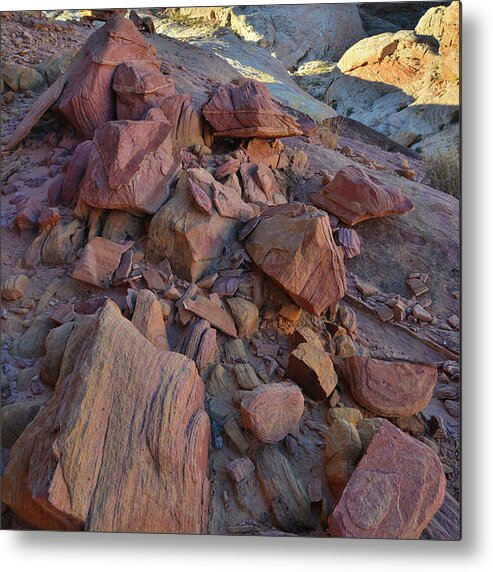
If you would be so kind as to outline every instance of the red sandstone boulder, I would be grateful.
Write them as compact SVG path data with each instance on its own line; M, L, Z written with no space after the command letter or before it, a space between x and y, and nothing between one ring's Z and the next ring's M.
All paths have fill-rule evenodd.
M158 350L124 317L113 302L107 301L90 331L70 372L59 379L52 398L25 431L11 450L9 463L2 479L2 500L23 520L42 529L117 532L206 533L210 492L207 470L210 428L208 417L204 410L204 385L192 361L177 353Z
M175 89L173 80L170 76L166 76L161 73L158 61L151 62L141 61L131 61L121 64L116 70L113 81L113 88L116 93L116 113L118 119L137 120L142 119L149 109L160 106L162 99L175 95Z
M396 361L387 361L359 356L348 357L345 378L354 397L360 404L377 414L386 417L401 417L413 415L424 409L431 400L437 377L437 367L432 364L424 364Z
M182 173L172 197L154 216L149 226L147 254L149 260L157 263L167 257L176 274L188 280L196 281L213 270L224 249L225 245L230 243L238 228L239 219L222 216L215 207L214 188L220 189L226 193L234 193L232 189L226 190L204 169L197 168L187 170ZM245 202L243 207L249 207ZM228 214L234 214L230 210Z
M275 443L283 439L289 433L297 430L299 422L304 410L304 401L302 393L296 385L285 382L272 383L258 387L249 393L241 402L241 410L244 426L251 431L258 440L267 443Z
M402 195L400 188L396 185L383 183L368 172L359 167L351 165L340 169L332 180L323 189L320 193L315 194L310 197L314 204L334 215L350 226L368 219L401 214L411 211L414 207L412 201Z
M259 221L245 240L245 248L257 266L284 289L297 305L317 315L323 314L330 305L343 297L346 289L345 269L342 253L335 245L330 226L328 216L317 209L300 203L291 203L271 207L263 211Z
M154 214L168 198L169 184L176 171L177 165L173 157L170 133L171 129L169 122L161 114L161 120L126 121L128 120L107 122L97 130L94 139L94 146L90 154L84 178L81 187L81 197L89 206L105 209L122 210L136 214Z
M155 346L159 349L165 350L169 348L161 306L155 294L151 290L143 289L138 292L134 312L132 318L132 324Z
M243 79L219 87L203 109L203 114L214 130L214 135L218 137L224 137L243 138L247 137L270 138L293 136L304 134L295 119L282 111L278 105L272 100L266 87L259 82L251 79Z
M287 203L285 196L282 193L280 188L271 169L267 166L263 164L243 163L240 168L241 177L243 184L243 194L245 201L271 205Z
M426 526L443 502L445 491L445 477L440 460L427 445L405 434L385 419L371 441L365 454L354 471L344 491L329 520L329 530L332 536L351 538L373 538L418 539Z
M71 125L75 127L84 139L92 139L95 130L106 122L116 119L115 96L112 86L116 68L124 62L136 61L156 63L155 50L148 44L132 22L118 14L111 17L104 26L95 32L87 41L65 73L66 82L60 96L53 107L64 116Z

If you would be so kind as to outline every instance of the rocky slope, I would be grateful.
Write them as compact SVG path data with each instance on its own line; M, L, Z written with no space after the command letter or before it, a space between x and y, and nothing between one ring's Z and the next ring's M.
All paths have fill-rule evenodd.
M13 62L18 78L39 63L33 48L53 33L57 40L49 50L59 52L30 92L4 89L2 196L2 521L3 527L239 534L459 539L459 221L459 201L425 185L422 162L411 152L354 121L335 134L333 111L280 79L275 93L202 43L186 42L143 31L144 23L115 15L95 32L92 22L66 22L9 13L2 17L6 61ZM348 193L336 192L342 176ZM83 95L90 86L95 97L89 101ZM289 100L281 95L287 92L300 94ZM130 45L134 62L126 62Z

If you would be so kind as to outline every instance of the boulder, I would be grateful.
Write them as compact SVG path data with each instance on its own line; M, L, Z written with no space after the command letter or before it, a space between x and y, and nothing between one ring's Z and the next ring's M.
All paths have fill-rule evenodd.
M148 231L147 258L152 262L159 262L165 258L168 259L175 273L181 277L195 282L205 275L212 272L226 245L230 243L238 227L239 220L222 216L212 207L213 199L213 184L220 184L204 169L197 168L183 171L172 197L153 217ZM191 191L195 186L199 187L202 195L207 196L203 200L204 205L209 199L211 215L204 211L204 207L198 207L196 201L197 191L194 196Z
M11 404L2 406L2 447L9 449L13 446L25 429L33 420L38 413L41 407L49 400L49 394L42 394L33 399L27 400L17 401Z
M169 184L175 174L177 166L173 157L170 133L172 127L163 115L160 120L129 121L125 120L108 122L96 130L94 138L94 146L90 154L84 178L81 184L80 195L88 205L96 208L122 210L141 215L155 213L168 198Z
M143 218L124 211L118 211L114 210L109 213L104 222L104 225L101 232L102 237L115 242L119 242L128 240L137 241L144 233L144 222Z
M231 337L237 337L237 332L234 321L230 315L223 307L219 298L214 294L207 297L199 295L194 299L188 298L183 301L183 305L184 309L190 311L198 317L208 321L214 327L220 330Z
M362 447L360 438L356 426L346 420L339 418L332 423L326 434L325 443L326 462L325 471L327 482L332 493L337 497L341 495L354 470L360 458Z
M375 434L365 454L354 471L329 520L329 531L332 536L348 538L371 538L418 539L426 526L440 507L444 499L446 479L439 459L427 445L408 436L385 419Z
M437 377L437 367L432 364L423 364L399 361L387 361L359 356L352 356L347 359L347 374L345 378L353 396L357 402L380 416L389 417L401 417L413 415L424 409L431 400Z
M254 303L239 297L227 298L227 303L231 311L237 330L238 336L248 338L258 329L259 321L259 311L257 307Z
M24 333L20 339L15 354L24 358L31 359L43 356L45 349L44 343L53 325L51 319L46 316L37 316L32 322L28 329Z
M249 202L253 202L270 205L282 204L287 202L285 197L281 190L272 170L267 166L263 164L258 164L245 162L240 167L240 172L243 185L243 195L245 200Z
M333 239L328 216L315 208L300 203L273 206L263 211L259 222L245 240L245 248L257 266L285 290L297 305L317 315L323 314L329 306L343 297L346 289L345 267L342 254L336 246Z
M334 370L333 364L329 354L322 350L318 347L309 343L302 343L289 355L288 367L286 371L286 377L296 382L310 398L316 401L320 401L330 396L337 383L337 376Z
M269 507L275 524L282 530L289 532L300 532L312 529L313 525L310 502L306 488L297 475L288 460L275 445L264 445L257 451L256 464L257 473L262 492Z
M102 310L76 361L72 374L59 380L53 397L13 447L2 484L2 500L24 521L45 530L80 530L109 532L206 533L210 489L206 474L209 442L209 420L203 409L204 386L192 361L179 354L158 350L124 317L113 302L108 301Z
M350 165L338 171L333 179L324 187L320 193L315 194L310 197L313 203L328 212L336 216L350 226L368 219L401 214L411 211L414 207L412 201L404 196L397 185L383 183L378 179L368 172L357 166Z
M68 322L58 327L51 329L45 340L45 354L41 363L40 372L41 381L47 385L51 386L55 386L58 379L61 367L66 346L75 324L74 322Z
M43 76L34 68L13 63L4 62L2 65L2 80L13 92L22 92L35 90L42 86L44 82Z
M163 98L175 96L175 89L172 77L163 75L160 70L159 61L150 62L144 61L131 61L123 63L116 70L113 80L113 89L116 93L116 112L118 120L141 120L150 108L160 107Z
M5 279L2 283L0 289L1 298L5 300L11 301L16 300L22 298L26 291L29 284L29 279L26 275L20 274L22 275L9 276L11 277Z
M215 329L210 327L209 321L196 318L192 318L187 324L179 345L176 351L185 355L191 359L194 360L199 371L217 361L219 351L217 343L217 333ZM216 368L222 368L221 364L217 364Z
M250 79L243 79L219 87L202 110L206 120L212 125L215 137L250 138L254 137L263 138L272 138L294 136L303 134L302 130L295 119L286 113L272 100L266 87L258 81Z
M253 389L241 402L241 410L244 426L260 441L267 443L275 443L285 438L288 433L295 432L298 428L299 422L304 410L304 401L303 396L298 386L285 382L271 383Z
M67 224L57 223L49 230L42 247L41 254L42 261L44 265L57 265L71 263L76 259L77 252L82 248L85 240L85 225L76 218Z
M105 25L92 34L76 56L63 76L65 85L53 108L62 114L84 139L92 139L96 129L106 122L116 119L115 93L112 88L115 71L121 63L132 61L156 63L155 51L145 40L130 20L126 19L123 15L117 14L108 19Z
M133 243L129 242L118 244L101 237L96 237L88 243L84 249L80 258L74 266L72 277L76 279L98 287L106 289L110 287L115 272L119 266L122 255L131 247Z

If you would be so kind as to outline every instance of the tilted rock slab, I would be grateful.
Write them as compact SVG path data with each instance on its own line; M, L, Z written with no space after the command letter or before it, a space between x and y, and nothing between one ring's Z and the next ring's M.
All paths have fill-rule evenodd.
M276 205L263 211L260 221L245 240L246 250L258 267L284 289L297 305L316 315L322 315L330 305L343 297L346 289L345 267L342 253L335 245L330 226L328 216L317 209L300 203L290 203L285 205Z
M329 530L332 536L351 538L372 538L417 539L441 505L444 498L446 481L440 460L427 445L407 435L386 420L384 420L372 440L365 454L354 471L338 503L329 519Z
M216 137L247 138L245 137L272 138L302 135L302 130L295 119L282 111L280 107L272 100L266 87L258 81L250 79L242 79L219 87L203 109L203 113L206 119L212 126Z
M285 382L262 385L250 392L241 402L241 410L243 422L246 428L250 430L256 438L265 443L275 443L283 439L289 433L297 430L299 422L304 410L304 399L301 390L294 384Z
M357 402L379 415L386 417L399 417L413 415L423 410L431 400L437 377L437 369L435 365L396 361L387 361L359 356L353 356L347 359L346 377L350 390Z
M171 125L160 111L161 120L129 121L125 120L108 122L96 130L93 147L89 157L85 174L81 184L80 195L87 204L96 208L122 210L139 215L155 213L168 198L169 184L178 167L172 152Z
M3 478L2 499L23 520L42 529L122 532L206 533L209 500L209 482L206 476L210 430L208 417L202 408L204 401L204 385L192 361L180 354L157 350L121 313L113 302L108 300L84 345L71 374L59 380L53 397L21 436L11 451L9 463Z
M365 220L392 215L399 215L413 210L414 206L411 200L403 196L401 190L397 185L385 184L360 167L349 165L338 171L333 179L324 187L320 193L315 194L310 197L313 203L328 212L336 216L350 226L354 225Z

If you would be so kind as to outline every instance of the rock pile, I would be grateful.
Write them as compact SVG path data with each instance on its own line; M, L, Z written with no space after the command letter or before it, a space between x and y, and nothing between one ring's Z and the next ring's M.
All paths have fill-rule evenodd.
M66 71L40 98L9 142L13 147L45 109L52 105L76 131L51 156L61 159L48 192L49 208L30 197L18 202L17 228L25 233L40 231L20 261L27 275L17 272L2 283L1 294L10 312L35 315L11 349L21 369L30 371L15 380L15 391L43 397L9 404L7 433L10 452L2 488L2 501L27 525L56 530L199 533L247 530L265 533L404 538L418 538L442 503L445 479L439 458L428 445L410 436L423 437L425 423L420 415L436 391L452 413L457 413L457 394L443 383L436 389L436 365L372 358L360 341L356 311L348 306L346 264L360 253L361 243L353 225L365 220L410 212L413 206L397 186L385 184L362 168L346 165L322 189L308 154L278 138L310 141L309 120L272 100L265 86L252 79L218 85L208 82L201 102L180 90L174 76L161 72L161 62L135 26L145 28L135 12L128 21L121 13L104 15L107 23L92 35ZM28 277L49 264L58 275L38 297L26 301L35 285ZM410 309L396 298L393 306L383 304L391 319L407 311L423 322L428 306L423 298ZM295 199L288 185L294 180L319 184L310 201L323 209ZM416 297L422 295L428 279L420 273L407 282ZM380 289L359 281L361 294L378 297ZM450 329L460 326L450 315ZM450 378L458 374L449 363Z

